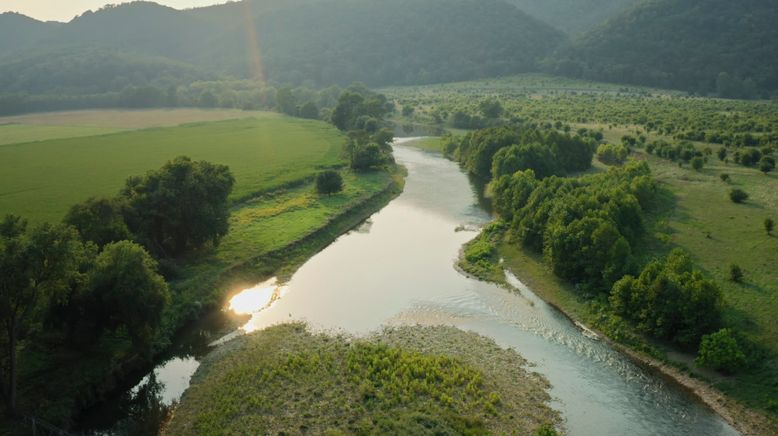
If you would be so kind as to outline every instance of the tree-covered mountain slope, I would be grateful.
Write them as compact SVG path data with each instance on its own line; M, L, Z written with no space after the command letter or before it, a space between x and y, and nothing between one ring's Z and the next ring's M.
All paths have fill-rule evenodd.
M609 18L622 12L640 0L506 0L510 3L515 5L520 9L566 33L572 35L585 31L605 22Z
M776 91L778 85L778 2L771 0L649 0L584 35L560 51L549 64L550 71L575 77L681 89L706 94L714 93L724 97L755 97Z
M90 69L105 70L99 63L107 59L137 59L148 66L151 59L166 59L178 68L189 65L203 73L236 78L262 78L274 83L329 85L360 81L372 86L440 82L498 76L536 70L541 59L549 54L565 37L562 33L503 2L493 0L259 0L181 11L147 2L138 2L87 13L66 24L56 26L42 23L40 35L25 37L29 42L25 49L0 57L0 72L12 65L16 80L4 79L0 92L38 92L38 87L25 88L26 77L39 77L53 71L47 56L61 57L62 52L75 61L57 73L60 81L62 74L88 75ZM117 80L117 87L126 86L128 80ZM171 71L171 63L165 63L163 71ZM111 55L96 56L95 51Z

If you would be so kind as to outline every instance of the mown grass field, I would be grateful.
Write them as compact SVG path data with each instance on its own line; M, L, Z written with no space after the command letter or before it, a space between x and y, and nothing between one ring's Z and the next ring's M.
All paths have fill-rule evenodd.
M549 408L548 382L539 375L526 371L526 361L513 351L500 349L490 340L449 327L404 327L388 330L365 340L309 333L301 323L276 326L231 342L212 353L205 359L175 412L165 434L256 434L281 432L326 434L531 434L544 425L553 426L559 423L559 415Z
M261 113L247 119L197 123L168 128L153 128L99 136L62 139L0 146L0 214L12 213L24 216L32 222L60 220L70 206L93 196L114 196L129 176L138 175L159 167L176 156L185 155L197 160L205 160L229 166L237 181L231 198L240 199L312 176L320 169L344 163L341 154L345 140L335 128L322 122L294 119L271 113Z

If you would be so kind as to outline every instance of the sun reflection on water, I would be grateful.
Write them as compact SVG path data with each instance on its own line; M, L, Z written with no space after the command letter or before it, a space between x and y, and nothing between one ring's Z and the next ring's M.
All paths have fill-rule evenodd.
M252 287L242 291L232 297L229 303L229 308L237 314L244 315L249 315L260 311L268 307L275 299L279 297L278 292L279 288L276 277Z

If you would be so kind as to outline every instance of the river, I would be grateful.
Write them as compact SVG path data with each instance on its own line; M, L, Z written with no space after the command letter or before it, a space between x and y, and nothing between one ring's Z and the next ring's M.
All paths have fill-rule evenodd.
M242 330L231 335L258 330L277 323L293 320L307 321L313 328L362 334L393 324L449 324L493 338L501 346L514 348L551 382L552 406L562 412L566 432L572 435L733 435L738 433L724 420L676 386L636 365L603 342L581 332L562 314L542 301L515 276L507 277L517 292L465 277L453 268L461 246L477 234L477 229L491 219L479 200L478 193L458 165L434 154L403 146L404 139L396 140L395 159L409 170L404 193L358 228L341 237L302 266L288 283L265 282L234 297L231 309L252 316ZM185 390L203 352L202 347L193 348L157 366L153 377L160 385L159 398L167 403L177 400ZM140 385L150 383L148 375ZM139 390L137 385L128 395Z

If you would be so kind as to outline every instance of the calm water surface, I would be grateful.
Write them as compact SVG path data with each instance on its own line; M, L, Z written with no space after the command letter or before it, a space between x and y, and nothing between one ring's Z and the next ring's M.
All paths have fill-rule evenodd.
M408 168L408 176L404 192L359 228L343 236L300 268L288 283L280 284L272 280L245 291L231 301L231 310L252 315L242 331L255 331L280 322L303 320L315 328L363 334L391 324L449 324L493 338L500 345L514 348L534 365L534 370L546 376L552 384L553 406L562 412L567 432L573 435L729 435L738 433L718 416L680 390L633 364L602 342L586 336L561 314L538 298L513 275L507 278L519 291L515 292L465 277L455 270L454 264L461 246L476 235L478 227L489 221L491 216L479 205L477 192L457 165L437 155L402 146L399 139L395 154L397 161ZM164 401L171 401L180 397L197 365L197 360L190 355L167 361L155 370L156 379L164 384Z

